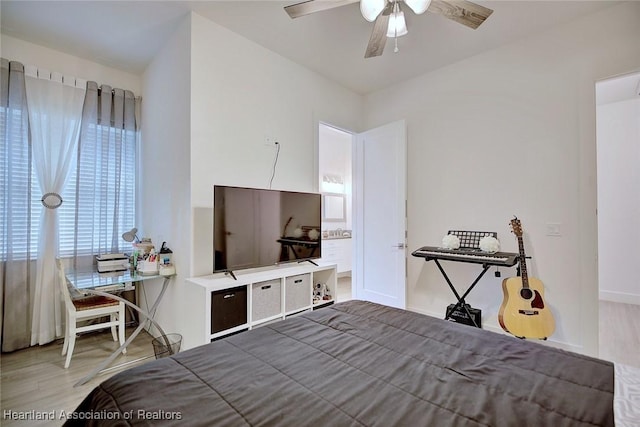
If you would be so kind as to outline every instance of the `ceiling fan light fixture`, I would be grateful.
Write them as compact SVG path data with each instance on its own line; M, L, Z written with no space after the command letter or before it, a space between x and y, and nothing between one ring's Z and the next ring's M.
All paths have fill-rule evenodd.
M406 35L408 32L404 16L404 12L400 10L400 7L398 3L395 3L393 12L390 14L389 19L387 33L387 37L391 38L394 37L400 37Z
M360 8L362 16L368 21L371 22L375 21L379 14L382 12L386 5L387 0L360 0Z
M405 4L407 4L412 10L415 14L421 14L425 12L428 8L430 6L431 0L404 0Z

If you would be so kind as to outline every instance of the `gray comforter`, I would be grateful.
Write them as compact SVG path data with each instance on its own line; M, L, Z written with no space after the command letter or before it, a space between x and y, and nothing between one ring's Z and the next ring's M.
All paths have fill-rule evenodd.
M367 302L350 301L314 311L249 331L125 371L107 380L93 390L71 416L68 425L120 425L257 426L614 426L613 409L614 377L611 363L455 323Z

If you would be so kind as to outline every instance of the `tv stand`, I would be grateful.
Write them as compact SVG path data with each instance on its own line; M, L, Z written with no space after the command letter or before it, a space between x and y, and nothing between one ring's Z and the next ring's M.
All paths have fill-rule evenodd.
M301 263L308 262L316 266L318 266L318 264L314 261L310 259L305 259L307 260L302 260L298 261L299 265Z
M233 279L237 281L238 280L236 276L232 270L225 270L224 273L226 275L230 275Z
M188 349L234 333L254 328L304 312L321 308L336 302L337 274L336 265L319 262L301 263L274 266L266 269L235 270L233 279L229 270L225 275L217 274L186 279L181 293L185 303L190 308L183 315L183 348ZM326 284L326 295L321 300L313 299L317 288L322 289Z

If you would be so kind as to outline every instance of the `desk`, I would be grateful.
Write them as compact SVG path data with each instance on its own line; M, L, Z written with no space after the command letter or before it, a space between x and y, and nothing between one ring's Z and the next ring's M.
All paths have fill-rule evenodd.
M155 312L164 295L172 276L146 275L138 274L129 270L117 272L99 273L94 270L76 270L72 269L65 272L66 277L73 286L73 291L76 296L88 294L106 296L118 300L137 311L142 317L138 326L122 345L88 374L76 383L73 387L85 384L109 366L121 352L125 348L129 345L142 330L147 320L153 323L162 336L166 335L158 323L154 321ZM113 293L114 292L136 289L133 284L160 278L164 279L161 291L149 310L145 311L137 305ZM137 362L147 358L142 358L109 368L109 370Z

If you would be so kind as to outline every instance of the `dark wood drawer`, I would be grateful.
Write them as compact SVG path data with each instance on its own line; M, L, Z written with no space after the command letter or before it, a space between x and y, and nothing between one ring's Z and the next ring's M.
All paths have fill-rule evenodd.
M211 299L211 334L242 325L247 323L247 286L240 287L212 292Z

